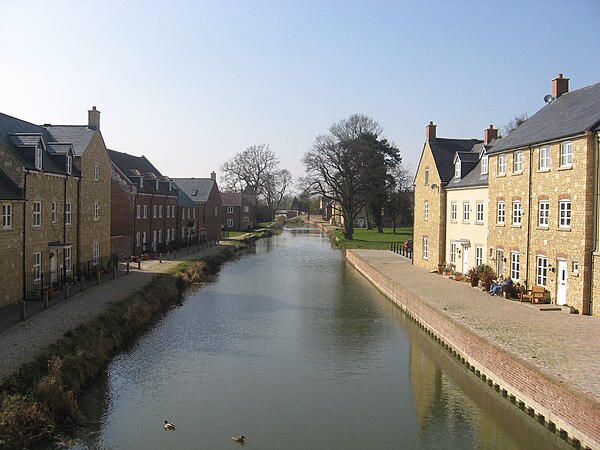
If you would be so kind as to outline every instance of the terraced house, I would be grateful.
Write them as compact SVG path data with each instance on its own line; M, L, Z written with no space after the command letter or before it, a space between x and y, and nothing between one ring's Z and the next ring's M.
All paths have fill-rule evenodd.
M94 107L88 114L88 125L65 126L37 125L0 113L0 194L2 205L3 224L0 233L0 243L4 257L0 263L0 304L6 304L38 294L41 289L90 272L93 268L109 261L110 209L110 193L107 189L109 167L105 144L99 129L99 111Z

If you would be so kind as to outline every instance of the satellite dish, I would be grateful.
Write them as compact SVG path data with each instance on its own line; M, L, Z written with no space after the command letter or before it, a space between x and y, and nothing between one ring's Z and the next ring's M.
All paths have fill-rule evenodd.
M547 104L548 103L554 100L554 97L550 94L546 94L548 95L544 96L544 100Z

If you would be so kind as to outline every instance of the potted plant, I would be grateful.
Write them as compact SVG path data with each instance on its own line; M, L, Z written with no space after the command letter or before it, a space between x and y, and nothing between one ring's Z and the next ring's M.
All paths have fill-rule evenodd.
M454 280L457 281L461 281L462 277L462 273L458 271L457 271L453 273L454 277Z
M452 274L453 272L453 265L450 263L447 263L443 269L443 275L448 276Z
M468 278L472 287L474 287L478 286L479 281L480 277L479 273L476 268L472 268L468 271L467 276Z
M481 280L484 286L484 291L489 291L491 287L493 280L496 279L496 274L493 268L487 264L483 264L479 266L476 269L478 272Z

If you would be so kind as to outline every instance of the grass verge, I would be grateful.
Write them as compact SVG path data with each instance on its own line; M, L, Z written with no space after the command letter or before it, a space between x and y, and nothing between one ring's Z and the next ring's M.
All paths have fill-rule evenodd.
M411 226L404 228L396 228L395 235L392 228L384 228L384 233L377 233L376 229L371 230L360 228L354 228L353 240L346 240L343 235L343 230L339 229L336 230L334 240L334 246L343 249L383 249L390 250L390 243L402 243L409 239L412 239L413 230Z

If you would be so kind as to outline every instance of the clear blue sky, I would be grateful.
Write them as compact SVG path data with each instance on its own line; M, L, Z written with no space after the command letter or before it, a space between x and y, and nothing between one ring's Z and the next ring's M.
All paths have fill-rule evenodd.
M405 163L415 169L422 149L426 124L432 119L438 126L438 137L481 138L489 123L501 127L517 114L537 112L551 88L550 80L560 73L569 78L572 90L600 81L600 60L596 53L600 38L600 0L404 1L250 1L55 1L1 0L0 5L0 111L35 123L86 124L88 109L95 104L101 112L101 128L108 148L148 157L162 173L172 177L207 176L235 154L254 144L267 143L296 177L304 172L300 160L318 134L325 134L331 124L354 113L365 113L381 123L387 137L399 146Z

